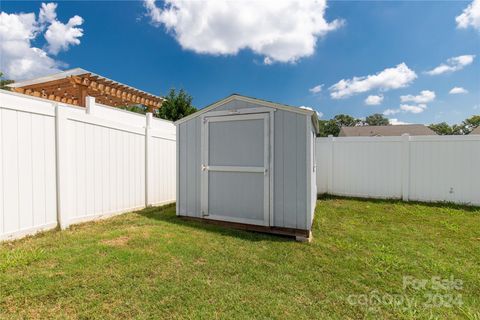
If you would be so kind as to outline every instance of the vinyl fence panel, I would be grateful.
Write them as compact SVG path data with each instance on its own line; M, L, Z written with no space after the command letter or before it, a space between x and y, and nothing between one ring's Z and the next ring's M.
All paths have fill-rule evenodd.
M0 101L0 240L27 234L37 231L56 227L56 213L55 142L55 110L51 104L32 99L2 94Z
M319 193L327 193L336 195L375 198L402 198L406 200L414 200L431 202L444 201L467 204L480 205L480 136L444 136L358 137L317 138L317 187Z
M175 133L153 129L152 128L150 139L149 150L148 155L150 159L149 183L151 187L149 190L149 198L148 196L149 205L161 205L167 203L174 202L176 194L176 144Z
M159 205L175 201L176 130L172 122L152 119L148 128L145 116L96 104L93 98L88 97L86 109L15 93L1 91L0 96L0 240L16 238L54 227L59 223L63 229L72 224L130 211L150 205ZM147 153L147 145L152 149ZM147 161L151 167L147 171Z
M70 223L75 223L89 220L100 217L134 210L145 207L145 130L141 128L128 126L92 116L83 115L67 114L67 143L66 148L68 157L66 173L70 178L63 195L68 199L66 210Z
M410 199L422 201L448 201L450 202L480 204L480 136L464 136L462 137L412 137L410 144Z

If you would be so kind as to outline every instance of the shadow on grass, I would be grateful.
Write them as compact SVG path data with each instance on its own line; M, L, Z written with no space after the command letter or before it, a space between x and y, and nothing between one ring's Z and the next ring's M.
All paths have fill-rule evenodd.
M136 212L138 214L147 218L156 220L183 227L191 228L211 233L214 233L222 236L226 236L254 242L264 241L273 242L283 242L296 241L293 237L284 236L252 231L238 229L231 227L225 227L212 224L206 222L190 220L176 216L175 211L175 203L163 206L147 208Z
M437 208L444 208L461 210L480 214L480 207L472 205L466 204L459 204L451 202L431 202L409 201L405 201L398 199L384 199L364 198L356 197L338 196L326 194L321 194L317 196L317 200L336 200L334 199L343 200L352 200L364 202L378 203L393 204L400 204L404 206L409 206L420 205L428 207Z

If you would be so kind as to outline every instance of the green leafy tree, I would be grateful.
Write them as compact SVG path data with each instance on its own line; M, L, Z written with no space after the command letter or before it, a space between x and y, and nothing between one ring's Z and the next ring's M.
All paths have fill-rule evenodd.
M468 134L472 131L477 127L480 126L480 115L475 115L465 120L460 124L454 124L450 126L445 122L434 124L429 125L429 128L436 132L437 134L442 135L464 135Z
M147 110L147 107L143 105L140 104L138 105L123 106L117 107L124 110L141 114L146 114Z
M463 128L464 134L468 134L475 129L475 128L480 126L480 115L473 115L473 116L463 121L462 126L463 124Z
M4 79L4 76L2 72L0 72L0 89L9 90L10 92L10 88L6 86L8 85L15 82L13 81L15 80L10 80Z
M361 121L349 115L343 114L339 114L341 115L336 115L333 119L339 127L345 126L350 127L355 126L361 123Z
M465 127L462 122L462 124L457 125L457 124L452 125L452 135L464 135L468 133L465 131Z
M327 120L319 120L319 132L318 137L326 137L329 135L338 136L342 126L349 126L347 127L356 126L362 124L361 120L355 118L349 115L343 114L339 114L341 115L336 115L333 119Z
M428 127L432 130L439 135L451 135L453 134L453 130L451 126L445 122L441 122L443 123L433 124L429 125Z
M365 123L366 122L368 125L373 126L382 126L389 125L389 120L384 116L381 114L377 113L366 117Z
M340 128L335 121L336 120L330 119L332 120L319 120L319 131L318 136L321 137L326 137L330 135L337 136L338 136L340 129Z
M171 89L168 94L165 98L166 99L163 103L156 116L167 120L176 121L197 111L197 109L192 106L192 97L185 91L181 88L178 92L174 89Z

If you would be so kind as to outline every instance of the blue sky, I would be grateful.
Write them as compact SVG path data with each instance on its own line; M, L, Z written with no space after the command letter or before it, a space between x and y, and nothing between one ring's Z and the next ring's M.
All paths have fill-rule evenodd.
M449 122L457 123L474 114L480 114L480 31L477 16L468 12L463 26L455 19L470 6L476 10L472 1L405 2L397 1L329 1L325 10L318 15L331 25L319 30L310 25L303 39L303 28L288 42L275 43L270 47L257 48L251 33L273 37L278 34L277 21L262 18L268 8L259 9L258 28L241 33L234 23L242 23L226 15L227 22L217 22L224 29L209 31L213 33L195 35L196 29L164 18L155 18L154 13L164 13L164 3L158 1L148 11L143 1L122 1L118 2L98 1L58 1L55 20L64 24L76 14L84 21L75 27L83 29L83 35L75 37L80 43L71 42L63 49L54 46L54 40L47 41L45 36L48 25L29 41L29 46L42 49L49 58L50 69L64 69L80 67L155 94L164 94L172 87L185 89L193 96L195 107L203 107L234 92L292 105L313 107L327 119L339 113L345 113L360 117L392 110L387 116L402 122L415 123ZM403 62L407 68L407 73L400 71L398 83L383 84L381 76L355 80L348 85L341 99L331 97L336 90L331 87L341 81L378 74L387 69L396 69ZM1 11L7 14L35 13L37 19L42 2L2 1ZM4 73L8 63L15 68L13 53L3 53L1 63ZM433 75L425 73L443 64L451 67L447 72ZM294 48L309 43L312 32L317 42L310 53L308 47L299 51ZM376 105L366 105L365 100L369 95L383 97L382 101ZM46 73L48 68L30 71L26 68L24 76ZM464 88L468 93L448 94L453 87ZM231 46L246 42L245 49L237 50ZM321 92L312 93L309 89L322 84ZM223 40L223 46L216 48L215 36ZM457 62L447 59L464 56ZM208 18L208 11L202 15Z

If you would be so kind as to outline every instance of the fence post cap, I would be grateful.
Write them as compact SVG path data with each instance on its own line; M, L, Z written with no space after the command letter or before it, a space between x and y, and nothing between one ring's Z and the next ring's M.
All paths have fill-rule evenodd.
M153 117L153 113L149 112L147 112L146 115L146 126L149 127L151 126L152 121Z
M85 102L86 112L88 114L93 114L94 112L96 101L95 102L95 97L90 96L86 96L85 98Z

